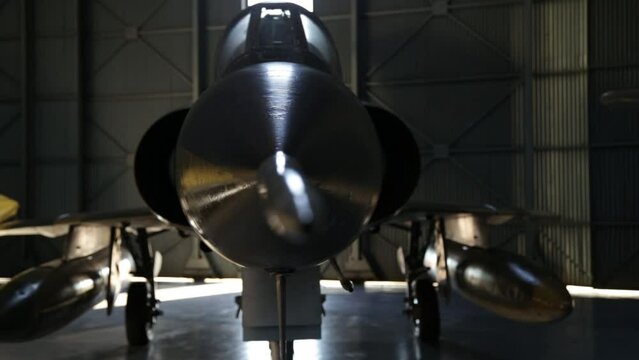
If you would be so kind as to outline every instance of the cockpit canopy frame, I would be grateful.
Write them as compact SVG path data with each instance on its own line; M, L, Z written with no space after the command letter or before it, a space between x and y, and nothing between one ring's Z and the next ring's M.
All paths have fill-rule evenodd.
M219 79L227 74L249 65L270 61L283 61L304 64L333 75L341 80L341 68L336 48L328 31L317 16L298 5L290 3L260 3L244 10L231 22L218 46L216 68L216 77Z

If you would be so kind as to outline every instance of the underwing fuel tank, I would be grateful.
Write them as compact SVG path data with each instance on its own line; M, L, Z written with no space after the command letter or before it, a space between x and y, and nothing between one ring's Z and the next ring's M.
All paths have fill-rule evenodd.
M0 290L0 342L16 342L27 341L44 336L63 327L84 313L104 298L109 273L108 262L109 249L105 248L91 255L66 261L55 260L27 270L17 275Z
M492 312L509 319L524 322L539 323L559 320L567 316L573 308L572 299L562 282L546 269L541 268L522 256L499 250L465 246L447 239L446 246L448 273L448 280L452 288L473 302ZM436 269L437 254L432 246L427 249L423 264L431 269Z

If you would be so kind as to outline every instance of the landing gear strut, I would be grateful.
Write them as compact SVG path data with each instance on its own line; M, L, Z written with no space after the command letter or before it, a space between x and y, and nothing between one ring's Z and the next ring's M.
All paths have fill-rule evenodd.
M280 345L279 341L271 341L269 342L269 346L271 353L271 359L274 360L280 360L281 358L282 353L280 349ZM283 360L293 360L294 346L293 347L294 342L292 341L286 341L286 358Z
M410 240L408 252L405 257L407 289L408 293L406 300L406 311L411 317L412 322L414 326L415 336L424 342L432 344L437 344L439 340L440 330L440 322L439 307L437 293L433 285L433 281L427 275L428 269L424 267L422 261L424 253L419 246L422 224L419 222L412 222L410 228ZM434 229L434 222L431 222L431 233Z
M416 279L411 286L414 295L413 302L411 306L411 314L414 326L415 336L424 342L432 344L437 344L439 339L440 331L440 320L438 300L436 291L432 283L429 279Z
M135 282L130 284L128 292L128 298L125 311L126 334L129 345L134 346L143 346L148 344L153 338L153 329L157 317L163 313L159 310L159 301L155 298L154 262L148 242L148 235L144 229L139 229L137 235L136 242L127 237L128 244L135 259L137 274L145 278L146 282Z
M126 332L128 343L133 346L143 346L148 344L153 338L153 328L155 320L153 301L150 297L150 290L147 282L136 282L130 284L128 291L128 298L125 311L126 325Z

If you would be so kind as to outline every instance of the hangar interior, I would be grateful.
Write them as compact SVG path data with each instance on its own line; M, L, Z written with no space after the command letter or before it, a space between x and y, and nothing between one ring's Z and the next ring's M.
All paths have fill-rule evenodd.
M637 6L634 1L563 0L543 1L418 0L357 2L326 0L315 2L314 10L332 33L340 55L345 83L363 99L390 109L411 125L421 149L423 172L414 198L437 202L533 208L560 214L563 222L544 226L527 236L522 228L496 229L491 239L494 245L529 256L551 267L566 283L611 288L639 288L639 244L635 240L639 210L636 205L637 113L608 111L599 104L599 96L607 90L637 86L638 37ZM0 152L0 190L21 202L23 218L47 218L70 212L129 208L143 205L132 178L133 155L139 139L152 122L172 110L186 108L214 79L216 45L226 25L242 7L242 1L28 1L8 0L1 3ZM7 276L36 263L59 256L56 241L2 240L1 274ZM192 242L166 238L159 247L166 255L165 274L178 275L190 267L204 271ZM367 252L377 271L364 275L398 280L394 246L403 245L403 234L389 233L386 241L373 242ZM362 256L343 255L341 259L356 271ZM220 275L233 276L235 270L218 258Z
M621 289L639 289L639 136L639 112L606 109L599 100L605 91L639 87L639 3L634 0L316 0L313 9L331 32L340 56L344 82L361 99L389 109L406 121L419 143L422 175L412 199L443 203L536 209L560 215L561 221L536 227L504 226L491 229L491 245L521 254L553 270L566 284ZM215 51L228 22L247 4L241 0L58 0L0 0L0 192L21 202L21 218L49 218L65 213L143 207L133 176L134 153L139 140L154 121L172 110L188 108L215 79ZM388 228L366 245L359 242L338 257L348 275L368 280L402 280L395 254L398 246L406 246L406 233ZM185 240L176 235L165 235L153 245L164 255L164 276L237 277L237 268L219 256L202 254L195 239ZM62 244L52 239L0 239L0 276L10 277L27 268L60 256ZM326 277L336 277L332 270L326 269Z

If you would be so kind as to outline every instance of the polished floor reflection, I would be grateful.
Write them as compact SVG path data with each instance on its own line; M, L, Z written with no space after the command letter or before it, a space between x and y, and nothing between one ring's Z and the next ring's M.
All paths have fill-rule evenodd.
M422 345L412 338L412 330L401 310L403 294L394 289L364 289L360 287L354 294L329 294L326 303L327 315L324 320L322 341L300 341L295 344L296 359L408 359L637 359L634 343L639 337L639 301L633 300L577 299L575 312L565 321L545 326L516 324L496 317L457 297L447 306L442 307L442 342L438 348ZM237 286L223 283L204 285L201 292L193 285L186 285L180 290L173 288L170 293L193 294L184 300L177 296L163 304L164 315L158 323L155 343L148 348L130 349L126 346L123 322L123 308L117 308L113 317L107 318L103 309L95 310L85 315L63 330L40 340L22 344L0 344L0 360L34 359L126 359L130 360L151 359L207 359L270 360L267 344L262 342L246 343L241 342L240 320L235 319L235 306L233 300Z

